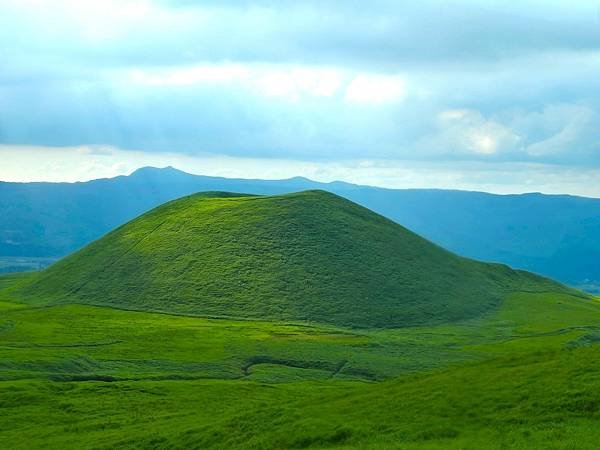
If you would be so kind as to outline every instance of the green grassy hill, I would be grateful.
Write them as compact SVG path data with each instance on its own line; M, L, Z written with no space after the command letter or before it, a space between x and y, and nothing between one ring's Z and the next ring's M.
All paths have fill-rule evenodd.
M401 226L347 200L323 191L307 191L302 193L264 197L222 193L203 193L170 202L145 214L47 269L21 290L20 295L40 304L83 303L128 309L224 317L316 322L355 327L397 327L449 322L478 316L496 307L508 293L519 290L540 291L564 289L550 281L500 265L486 264L459 257L423 239Z
M153 448L262 449L279 448L416 449L595 448L600 437L600 349L600 301L531 274L461 258L430 243L402 227L333 194L311 191L293 195L258 197L216 193L199 194L166 204L122 227L41 273L0 275L0 447L13 449L58 448Z

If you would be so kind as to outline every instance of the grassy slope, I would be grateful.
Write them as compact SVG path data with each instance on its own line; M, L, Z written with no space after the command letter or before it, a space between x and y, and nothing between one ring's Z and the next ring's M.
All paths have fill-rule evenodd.
M83 305L62 305L34 308L19 304L0 302L0 380L33 378L57 380L87 379L114 380L186 378L255 379L269 382L302 379L347 379L380 380L398 375L491 356L521 353L542 349L579 345L600 338L600 309L596 303L558 294L512 294L496 314L451 325L368 331L327 326L312 326L260 321L242 321L209 319L117 310Z
M561 293L515 293L508 296L499 310L480 318L436 326L380 330L361 330L269 322L206 319L78 305L34 306L10 301L0 292L0 446L7 448L174 448L290 448L339 446L360 448L592 448L600 437L597 425L600 413L600 349L593 344L600 340L600 304ZM0 286L9 286L25 278L0 276ZM364 383L372 377L383 378L400 375L399 379L377 383ZM122 380L113 382L76 381L89 379Z
M140 217L41 273L21 294L40 303L72 302L114 306L119 308L217 316L306 321L358 327L394 327L448 322L477 316L497 306L505 295L512 290L562 290L559 286L546 280L499 265L485 264L459 257L432 244L400 226L366 209L334 195L319 190L281 196L257 197L213 193L190 196L164 205Z
M349 448L594 448L600 435L597 425L600 418L600 350L595 346L585 346L571 350L547 351L513 357L506 357L404 377L384 383L363 383L333 380L267 384L250 381L197 380L148 380L108 383L88 382L55 382L28 380L0 382L0 441L5 448L245 448L294 448L343 446Z

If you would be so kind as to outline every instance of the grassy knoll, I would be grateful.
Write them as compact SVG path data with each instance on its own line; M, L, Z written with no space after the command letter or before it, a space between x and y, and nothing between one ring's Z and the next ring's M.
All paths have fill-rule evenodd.
M507 293L515 290L560 291L565 289L545 279L500 265L486 264L459 257L423 239L401 226L338 196L321 191L309 191L296 194L262 197L217 193L198 194L168 203L132 221L32 278L32 282L21 289L19 295L39 304L84 303L130 309L224 317L314 322L365 328L386 328L444 323L478 316L495 308Z

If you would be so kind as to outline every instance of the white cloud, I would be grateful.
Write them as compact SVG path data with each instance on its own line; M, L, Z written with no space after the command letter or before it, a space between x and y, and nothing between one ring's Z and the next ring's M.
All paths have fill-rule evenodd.
M328 69L304 67L302 68L293 67L291 68L279 68L263 69L253 77L252 84L267 96L282 97L295 101L299 100L301 96L306 94L317 97L330 97L336 94L341 84L341 75L340 71L333 69Z
M129 79L136 84L148 86L188 86L208 84L236 84L257 92L268 97L281 97L296 102L305 96L320 97L334 97L344 85L344 100L349 103L366 104L380 104L396 102L404 98L406 94L406 80L398 75L388 75L373 73L357 73L347 70L315 66L307 66L252 64L204 64L195 66L160 69L136 69L129 72Z
M130 78L134 83L149 86L190 86L200 84L221 84L238 83L250 77L250 71L247 67L237 64L225 64L221 65L202 65L165 70L153 71L139 69L135 69L130 72Z
M399 76L364 74L358 74L349 84L346 89L345 96L345 100L351 103L379 104L396 102L402 99L406 94L406 82L403 77Z
M147 0L45 0L5 0L4 7L15 13L17 18L21 18L26 22L36 27L35 32L50 38L50 42L56 39L72 37L76 36L78 40L90 43L97 44L116 39L133 32L137 26L150 27L169 22L173 19L174 13L157 5L153 1Z
M318 67L300 67L281 65L247 64L204 64L194 66L163 69L136 69L129 72L129 80L138 85L163 87L176 86L197 86L215 84L236 85L268 97L282 97L296 102L306 95L316 97L332 97L337 93L342 83L344 76L340 70Z

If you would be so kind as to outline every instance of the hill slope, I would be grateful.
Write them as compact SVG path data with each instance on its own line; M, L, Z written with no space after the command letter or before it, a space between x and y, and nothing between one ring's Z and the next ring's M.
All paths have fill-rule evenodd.
M536 272L573 285L600 284L600 199L536 194L512 195L496 195L474 192L439 190L410 190L384 189L341 183L320 183L300 178L285 180L244 180L191 175L171 168L142 168L131 175L80 183L0 183L0 256L60 257L78 249L123 223L165 202L200 191L224 191L260 194L279 194L306 189L323 189L340 195L381 214L458 254L482 260L502 262L511 266Z
M450 321L476 316L496 306L508 291L523 289L532 290L563 289L547 280L503 266L486 264L456 256L432 244L397 224L338 196L321 191L307 191L302 193L267 197L244 196L222 193L207 193L190 196L164 205L140 217L41 273L25 290L26 295L48 302L78 302L135 309L220 316L312 321L359 327L393 327Z

